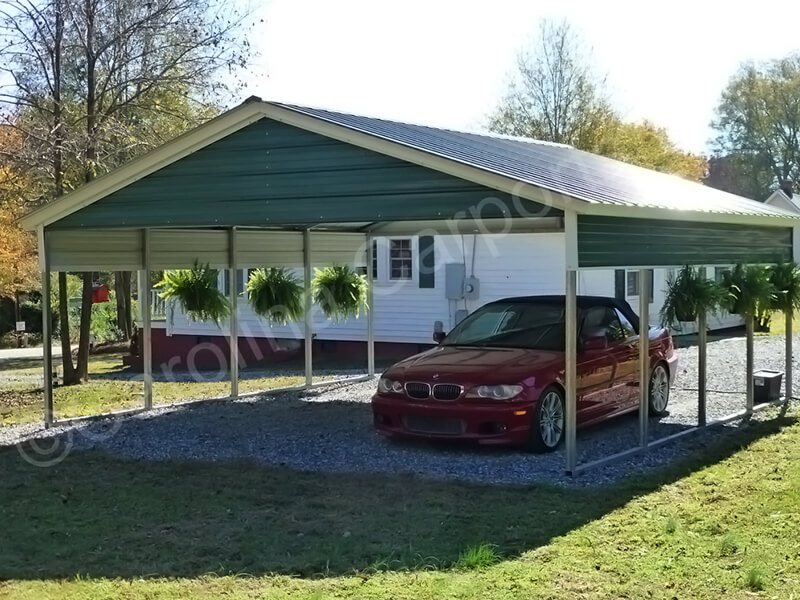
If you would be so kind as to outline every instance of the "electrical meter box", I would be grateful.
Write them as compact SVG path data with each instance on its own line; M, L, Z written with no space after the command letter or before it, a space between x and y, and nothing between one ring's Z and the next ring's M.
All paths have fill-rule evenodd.
M462 263L449 263L445 265L445 286L446 298L452 300L458 300L464 298L465 271L465 265Z
M464 281L464 298L468 300L478 300L480 293L480 280L475 277L466 277Z

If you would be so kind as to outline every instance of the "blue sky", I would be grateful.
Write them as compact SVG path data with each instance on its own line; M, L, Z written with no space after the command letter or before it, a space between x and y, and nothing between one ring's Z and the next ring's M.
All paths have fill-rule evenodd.
M800 2L709 2L702 0L652 3L644 2L560 0L556 2L494 0L490 2L437 0L370 1L366 0L274 0L258 5L251 41L260 54L251 68L247 93L273 99L454 128L480 129L504 89L517 52L533 39L542 18L567 19L592 49L596 68L606 74L612 101L629 120L647 119L667 128L674 141L687 150L705 152L712 134L709 125L721 91L741 61L769 59L800 50Z

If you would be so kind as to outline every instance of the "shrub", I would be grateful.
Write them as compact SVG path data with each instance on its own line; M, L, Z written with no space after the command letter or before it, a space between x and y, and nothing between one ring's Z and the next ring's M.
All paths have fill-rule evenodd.
M304 318L303 287L299 279L286 269L270 267L263 269L257 269L252 272L247 283L247 290L248 298L254 312L272 324L285 324L289 321L300 321Z
M369 308L367 304L367 289L368 284L365 276L359 274L352 268L346 265L335 265L321 269L316 269L316 274L312 282L313 301L318 304L325 315L330 319L338 322L352 317L357 318L362 309L366 312Z

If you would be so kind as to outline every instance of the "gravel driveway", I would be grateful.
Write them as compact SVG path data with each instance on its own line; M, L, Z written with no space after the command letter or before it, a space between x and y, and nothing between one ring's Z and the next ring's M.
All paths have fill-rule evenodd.
M525 484L540 481L577 485L593 485L609 482L632 473L663 465L688 452L695 452L717 436L734 434L739 422L676 440L640 456L587 472L574 479L564 475L564 450L541 456L507 449L386 441L372 431L369 400L376 383L372 381L305 392L288 393L232 402L221 402L159 409L122 419L106 420L43 431L40 425L0 428L0 447L31 437L58 436L75 450L97 448L128 458L147 460L209 460L250 459L261 463L310 471L408 473L420 476L502 484ZM708 343L708 413L711 420L744 408L745 375L745 338L732 338ZM650 420L651 439L681 431L696 423L697 348L678 348L680 363L667 417ZM638 440L638 415L631 415L577 434L581 462L631 448ZM755 343L756 367L783 370L783 337L758 337ZM795 363L796 372L800 374L800 364Z

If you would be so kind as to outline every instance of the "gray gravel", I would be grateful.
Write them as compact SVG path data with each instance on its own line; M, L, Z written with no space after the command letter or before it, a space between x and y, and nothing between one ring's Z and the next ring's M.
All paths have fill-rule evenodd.
M546 482L569 485L594 485L607 483L631 474L662 466L689 452L696 452L721 435L735 435L741 421L681 438L637 457L592 470L572 479L564 474L564 450L545 455L529 454L513 450L384 440L372 431L369 401L375 381L334 386L309 392L293 392L233 402L217 402L161 408L129 417L90 422L45 431L38 425L0 428L0 446L14 444L26 439L55 436L62 445L76 450L99 449L127 458L146 460L211 460L250 459L261 463L307 471L406 473L429 478L455 479L498 484L524 484ZM724 416L744 408L745 338L737 337L709 343L708 390L709 419ZM651 440L683 430L697 423L697 348L692 346L678 349L680 364L667 416L650 421ZM634 447L638 440L638 415L632 415L578 433L580 461L586 461ZM783 337L759 337L755 341L756 367L783 370ZM800 374L800 364L795 363L796 372Z

